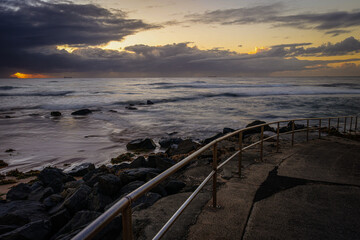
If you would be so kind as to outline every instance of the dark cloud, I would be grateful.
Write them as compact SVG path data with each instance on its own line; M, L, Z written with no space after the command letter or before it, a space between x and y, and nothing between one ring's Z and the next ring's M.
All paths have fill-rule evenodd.
M333 31L329 31L325 32L325 34L332 35L332 37L334 37L342 34L349 33L350 33L350 31L344 30L331 30Z
M323 13L306 14L284 15L284 5L280 3L276 3L274 4L245 8L228 9L224 10L209 11L201 14L193 14L185 16L189 21L206 24L238 25L246 24L265 23L269 23L275 26L285 26L303 29L309 29L314 28L320 30L327 30L360 26L360 12L359 10L351 12L342 11ZM337 30L337 34L344 33L342 30Z
M272 46L270 50L264 53L265 54L273 56L281 56L286 57L293 56L333 56L348 55L355 54L360 52L360 41L353 37L349 37L342 41L334 44L330 43L324 44L320 46L316 47L312 47L304 48L305 45L310 45L310 43L291 44L283 45L278 45Z
M1 46L11 50L16 49L24 49L41 46L60 45L68 44L69 45L79 44L86 45L97 45L106 43L112 40L120 40L127 36L143 30L159 27L157 26L148 24L136 19L128 19L125 12L119 11L113 11L91 4L81 5L68 2L46 2L38 0L2 0L0 4L0 32L1 36L0 41Z

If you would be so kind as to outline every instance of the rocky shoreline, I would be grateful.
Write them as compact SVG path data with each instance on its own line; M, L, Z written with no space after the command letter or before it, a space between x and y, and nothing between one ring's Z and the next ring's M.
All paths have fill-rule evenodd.
M116 201L167 169L205 144L234 130L229 128L224 128L222 132L199 143L192 140L173 137L163 138L158 143L164 151L156 153L148 153L156 148L156 144L150 138L133 140L127 144L128 152L110 160L113 165L107 166L103 165L97 168L91 163L81 164L66 172L57 168L48 167L40 171L35 171L24 173L11 171L14 176L33 177L32 181L28 183L21 183L11 188L6 195L6 200L0 200L0 239L70 239L89 223L113 205ZM156 187L132 204L133 211L140 211L151 206L160 199L176 194L193 191L202 180L201 176L211 170L212 153L209 149L191 163ZM117 239L121 234L121 217L118 216L94 238L97 239ZM220 160L230 155L237 149L238 137L233 137L219 144L218 155ZM259 135L260 128L243 133L244 142L253 143ZM247 126L252 126L264 123L260 121L254 121ZM289 130L291 123L279 130ZM267 126L265 130L275 132L273 128ZM189 172L195 173L196 177L189 177ZM297 125L298 129L305 126Z

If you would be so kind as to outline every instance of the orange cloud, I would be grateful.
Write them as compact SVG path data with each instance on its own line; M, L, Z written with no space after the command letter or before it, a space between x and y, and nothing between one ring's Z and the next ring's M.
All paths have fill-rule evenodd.
M10 77L21 78L48 78L51 76L40 74L28 74L17 72L17 73L10 75Z

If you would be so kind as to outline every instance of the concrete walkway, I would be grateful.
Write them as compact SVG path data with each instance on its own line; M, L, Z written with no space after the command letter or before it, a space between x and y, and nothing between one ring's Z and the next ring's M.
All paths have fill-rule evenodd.
M264 162L251 165L244 169L241 179L235 175L229 180L218 179L226 183L218 191L218 203L221 207L217 209L210 207L211 201L205 206L194 225L189 228L188 239L322 239L360 239L360 142L336 137L327 137L307 143L296 144L293 148L282 149L283 153L266 155ZM233 165L235 172L236 164Z

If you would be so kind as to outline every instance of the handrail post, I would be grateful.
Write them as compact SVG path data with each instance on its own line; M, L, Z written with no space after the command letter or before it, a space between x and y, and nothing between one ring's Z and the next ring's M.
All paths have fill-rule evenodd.
M242 154L242 142L243 132L240 132L239 135L239 149L238 164L238 169L239 177L241 177L241 170Z
M329 118L328 121L328 135L330 135L331 122L331 118Z
M321 137L321 119L319 119L319 128L318 132L319 136L319 140Z
M280 124L278 121L277 126L277 140L276 151L278 154L279 150L279 132Z
M215 172L213 176L213 208L216 208L217 206L217 200L216 196L217 194L216 190L217 178L217 143L215 143L213 147L213 169Z
M292 124L292 137L291 144L293 147L294 143L294 134L295 126L295 122L293 119Z
M308 143L309 140L309 119L307 119L307 126L306 139Z
M339 117L337 120L337 131L339 131L340 119Z
M264 160L263 159L263 144L264 130L264 126L261 126L261 129L260 142L261 140L260 145L260 161Z
M349 132L351 135L351 131L353 118L352 115L350 119L350 125Z
M355 134L356 136L357 127L358 117L356 115L355 120Z
M344 122L344 133L346 133L346 127L347 117L345 117Z
M126 240L131 240L133 239L132 224L132 216L131 201L128 206L122 211L122 215L123 233L123 239Z

